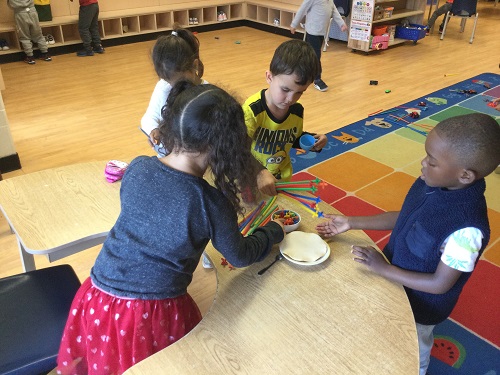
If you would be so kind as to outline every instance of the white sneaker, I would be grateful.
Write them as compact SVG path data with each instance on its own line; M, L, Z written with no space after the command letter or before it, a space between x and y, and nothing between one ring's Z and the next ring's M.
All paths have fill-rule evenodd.
M55 40L54 38L51 34L47 34L45 37L45 38L47 42L47 44L50 44L51 45L55 44Z
M202 257L202 264L203 268L208 269L212 269L213 267L213 266L210 260L206 254L207 253L203 252Z

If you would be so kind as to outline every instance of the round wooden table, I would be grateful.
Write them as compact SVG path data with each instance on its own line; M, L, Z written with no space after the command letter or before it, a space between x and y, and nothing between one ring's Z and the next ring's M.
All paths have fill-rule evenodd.
M173 374L375 374L417 375L419 366L417 337L414 319L403 286L388 281L370 272L363 266L353 261L350 250L351 244L374 245L363 231L351 231L328 240L331 251L331 257L321 264L313 266L296 265L284 259L280 260L261 276L256 273L274 260L279 250L277 245L264 261L243 269L231 269L221 264L221 256L210 244L206 250L216 267L218 287L215 298L210 310L197 327L176 343L137 364L124 373L128 375ZM293 209L302 215L299 231L315 232L315 225L320 219L313 217L295 201L280 195L277 201L282 208ZM322 205L322 210L335 212L330 206Z

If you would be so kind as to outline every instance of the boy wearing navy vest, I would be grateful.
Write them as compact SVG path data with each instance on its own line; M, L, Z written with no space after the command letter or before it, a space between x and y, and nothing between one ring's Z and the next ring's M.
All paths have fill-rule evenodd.
M389 262L373 247L352 246L354 260L364 265L377 274L404 286L416 321L420 356L420 375L425 375L430 359L430 354L433 343L433 327L448 317L453 309L466 282L470 276L490 237L490 233L485 196L485 177L494 171L500 163L500 126L491 116L476 113L449 118L441 122L429 133L425 144L426 156L422 161L421 175L411 187L399 212L386 212L375 216L349 217L338 215L325 215L329 220L318 225L316 229L321 236L330 237L351 229L372 230L392 230L391 238L383 251Z

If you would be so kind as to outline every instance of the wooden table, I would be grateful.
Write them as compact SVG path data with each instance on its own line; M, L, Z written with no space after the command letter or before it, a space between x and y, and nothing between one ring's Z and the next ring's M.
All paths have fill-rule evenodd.
M58 168L44 170L0 181L0 207L10 226L17 238L24 271L35 270L34 255L46 255L51 262L102 243L118 216L120 210L119 197L120 183L108 183L104 176L105 161L69 165Z
M232 270L221 265L221 256L211 245L206 249L217 270L218 287L214 302L210 310L197 327L181 340L130 368L125 375L176 374L353 374L391 374L418 375L418 347L414 319L403 288L369 272L365 267L353 261L350 251L351 244L374 245L362 231L351 231L328 240L331 250L331 257L322 264L314 266L299 266L284 260L278 262L260 277L257 272L274 260L278 252L277 246L266 260L247 268ZM313 231L318 219L313 218L294 201L280 196L277 201L285 208L294 209L302 214L300 231Z
M141 362L127 371L127 375L172 373L181 374L363 374L402 374L409 375L418 373L418 347L413 316L403 288L371 273L351 259L350 244L374 244L362 231L352 231L330 239L331 257L323 263L315 266L299 266L284 260L279 261L262 276L257 275L258 271L270 263L278 252L277 246L265 261L247 268L231 270L221 265L219 253L210 246L206 249L217 270L218 288L212 308L198 326L180 341ZM105 162L92 162L47 170L13 178L0 182L0 205L17 237L25 270L35 269L33 254L46 254L50 260L55 260L103 242L119 213L119 183L110 184L105 181L103 174ZM284 208L294 209L303 215L300 230L313 231L318 219L310 216L296 201L280 196L277 202ZM322 210L332 212L331 207L323 205Z

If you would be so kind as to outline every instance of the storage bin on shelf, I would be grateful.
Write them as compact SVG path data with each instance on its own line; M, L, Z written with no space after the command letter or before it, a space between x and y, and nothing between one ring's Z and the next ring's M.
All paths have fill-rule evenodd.
M384 8L384 18L391 18L394 10L394 7L388 7Z
M383 7L379 6L375 6L373 16L373 21L379 20L384 18L385 9Z
M401 25L396 26L396 30L395 35L396 38L411 40L415 43L426 36L426 31L425 26L417 24L409 24L409 26L399 26Z
M383 34L387 33L387 25L380 25L378 26L373 26L372 31L372 35L377 36L383 35Z
M394 40L396 29L397 24L388 24L387 27L387 33L389 36L389 43L395 42L394 41Z
M389 35L387 34L383 34L385 35L373 36L371 38L370 48L374 50L383 50L388 48L389 40Z

